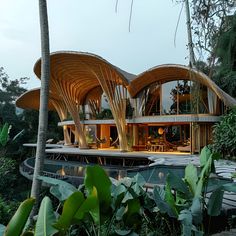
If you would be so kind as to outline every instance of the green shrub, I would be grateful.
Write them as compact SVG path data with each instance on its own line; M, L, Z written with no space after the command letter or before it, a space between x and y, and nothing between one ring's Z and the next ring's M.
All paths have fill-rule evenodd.
M11 188L14 184L14 182L16 179L16 171L15 173L16 166L16 162L10 158L0 157L0 194L5 195L7 189Z
M19 205L19 203L14 201L10 201L3 199L0 195L0 220L1 224L7 224L10 220L12 216L13 216Z
M103 236L120 235L133 236L138 235L143 236L150 235L169 235L176 236L180 234L184 236L195 235L204 235L204 229L208 230L209 225L204 226L204 222L209 222L209 217L220 216L224 191L236 192L236 187L234 183L222 183L209 177L214 169L214 160L218 159L219 155L213 153L206 147L201 151L200 162L201 171L199 172L196 167L190 164L185 168L185 176L183 179L170 172L167 177L165 186L156 186L152 194L147 192L144 187L145 181L142 175L138 174L133 178L125 178L118 180L110 179L105 171L100 166L89 166L87 167L83 185L78 189L72 185L59 179L54 179L40 175L39 179L51 186L50 193L60 201L55 214L52 202L49 197L44 197L41 203L35 227L35 235L42 235L38 233L45 231L47 236L58 235L66 236L69 235L88 235ZM26 222L34 203L34 199L31 198L24 201L10 221L5 232L9 229L15 230L18 229L18 236L22 235ZM206 203L206 192L213 192Z
M236 107L233 107L226 115L222 116L222 117L221 121L214 126L213 135L213 143L212 147L214 152L218 152L222 154L224 156L222 157L227 157L233 159L233 157L236 157Z
M113 119L113 117L112 113L110 109L102 109L104 110L96 115L96 119Z

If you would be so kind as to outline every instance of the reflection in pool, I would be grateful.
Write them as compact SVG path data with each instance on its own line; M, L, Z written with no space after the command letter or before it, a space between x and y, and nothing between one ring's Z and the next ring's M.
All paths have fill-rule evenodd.
M161 165L158 164L153 166L147 167L142 167L138 169L134 170L130 170L127 172L127 176L129 177L133 177L134 176L138 173L140 173L144 178L147 183L156 184L164 184L166 180L168 173L172 172L176 175L182 178L184 177L185 170L185 166L181 166L165 165Z

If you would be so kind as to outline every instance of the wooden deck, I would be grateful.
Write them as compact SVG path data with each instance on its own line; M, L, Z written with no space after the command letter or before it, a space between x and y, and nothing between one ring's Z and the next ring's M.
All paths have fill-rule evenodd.
M183 162L185 159L184 163L188 164L187 163L191 160L193 159L195 160L197 165L199 164L199 156L197 155L192 155L188 153L172 152L158 152L142 151L122 152L121 152L117 149L82 149L71 147L64 147L62 148L58 148L46 149L46 153L50 154L73 155L88 155L95 156L99 155L104 156L128 157L142 158L153 157L156 159L163 158L163 157L173 161L173 163L178 164L178 160L179 161Z

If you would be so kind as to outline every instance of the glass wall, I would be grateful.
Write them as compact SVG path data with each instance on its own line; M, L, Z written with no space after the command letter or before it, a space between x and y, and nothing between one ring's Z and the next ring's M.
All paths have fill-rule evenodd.
M160 84L156 83L151 85L140 92L136 99L137 111L138 109L137 115L150 116L164 115L193 114L218 114L220 109L219 108L219 102L215 93L210 90L205 86L199 83L187 80L176 80Z
M200 95L199 110L199 114L206 114L210 113L209 110L208 95L208 91L206 86L204 86L200 85ZM214 95L216 96L215 93Z
M151 116L156 115L160 115L160 100L161 86L159 83L155 83L146 88L140 92L135 100L136 108L136 115Z
M147 125L138 125L138 145L145 145L147 141L147 127L148 129Z
M191 85L191 81L181 80L179 81L178 82L178 113L181 114L190 114L191 112L191 97L190 93Z
M162 90L161 88L162 93L161 102L161 114L164 115L170 115L177 114L177 98L178 86L178 82L176 81L172 81L170 82L169 82L162 84Z
M208 100L208 94L207 87L200 84L201 83L196 82L192 82L191 87L191 110L193 114L207 114L209 113Z
M151 151L178 151L178 148L180 149L179 151L185 151L190 152L191 147L190 144L190 124L174 124L172 125L161 125L163 126L155 125L149 125L148 128L147 149Z
M101 103L101 110L108 109L110 109L109 103L107 98L105 94L105 93L102 94Z

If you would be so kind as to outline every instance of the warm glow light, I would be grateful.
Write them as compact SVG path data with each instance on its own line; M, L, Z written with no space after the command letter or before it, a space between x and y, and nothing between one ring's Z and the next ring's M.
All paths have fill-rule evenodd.
M158 130L158 134L161 135L164 133L164 130L161 126Z
M60 171L60 175L65 176L66 174L64 168L64 166Z

